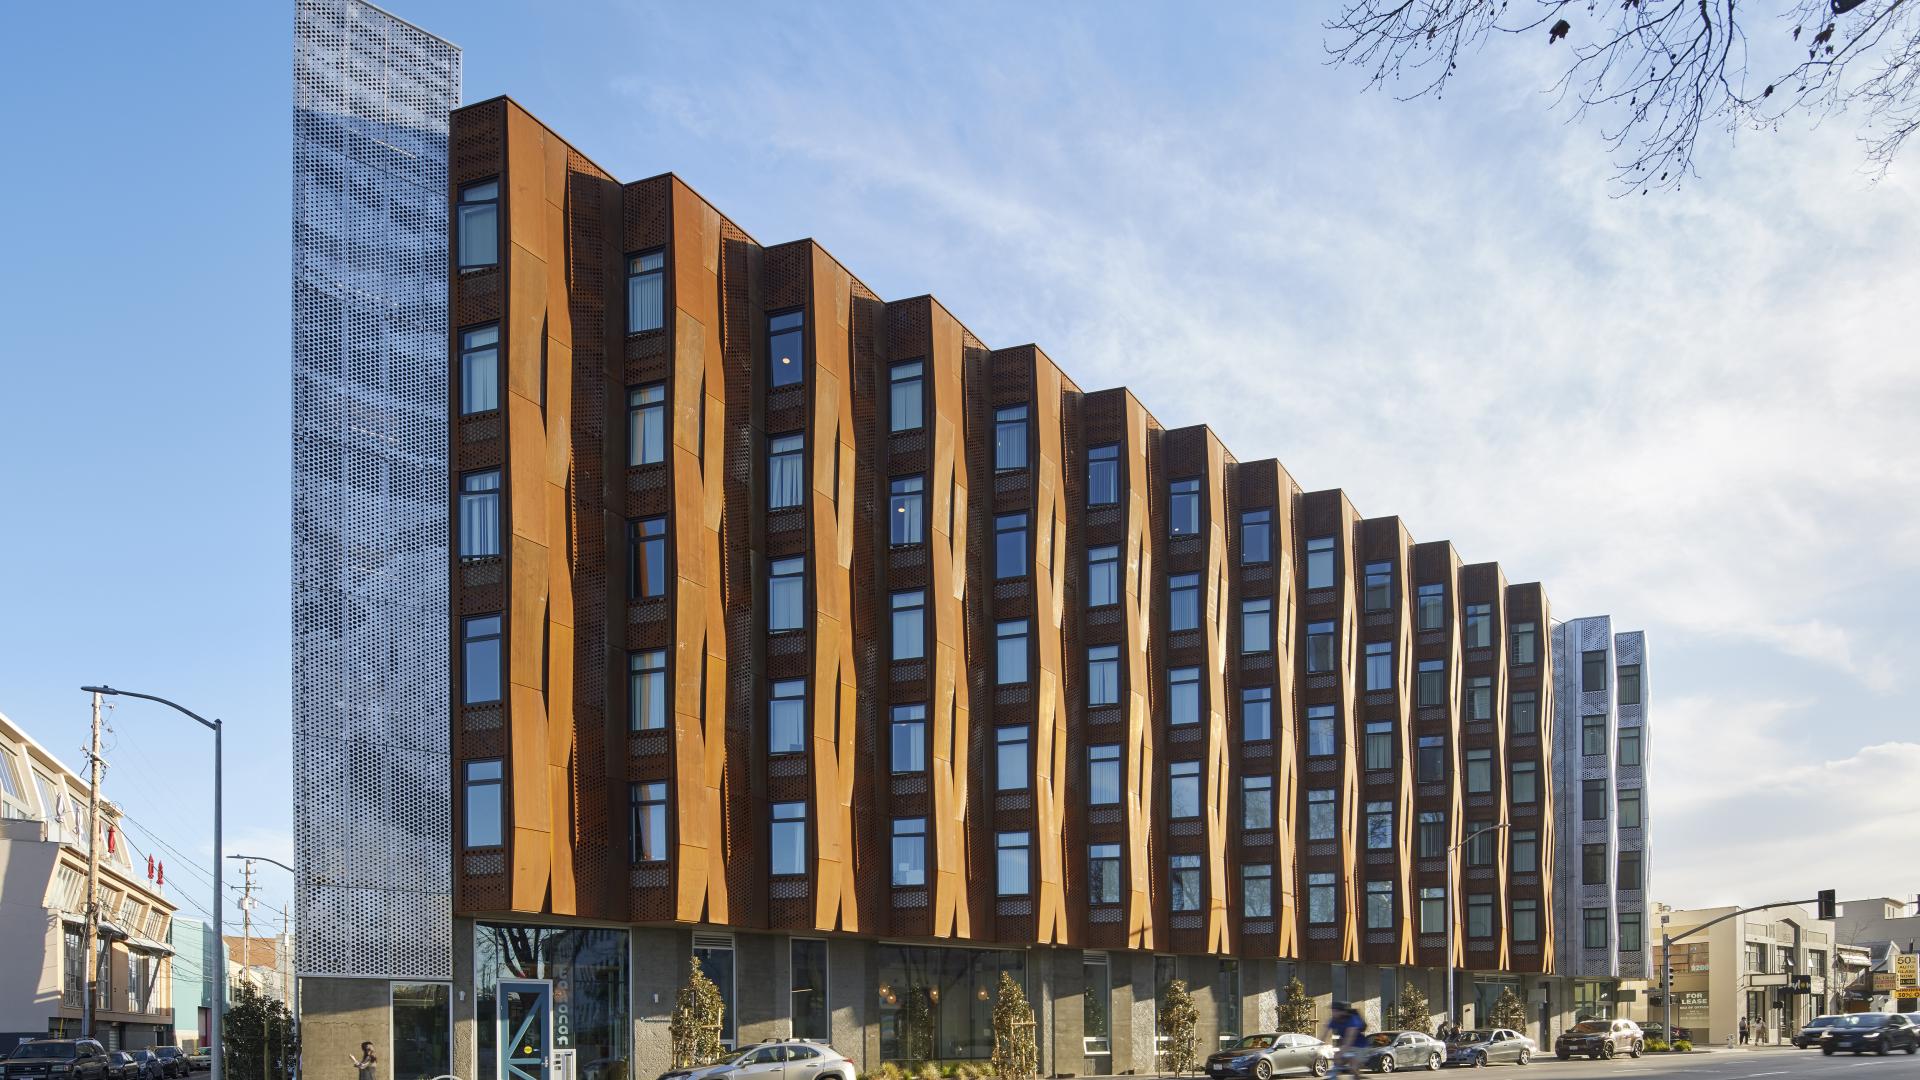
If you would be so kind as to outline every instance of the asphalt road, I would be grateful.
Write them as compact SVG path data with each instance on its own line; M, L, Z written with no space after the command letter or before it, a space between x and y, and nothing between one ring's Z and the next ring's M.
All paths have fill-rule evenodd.
M1475 1071L1453 1068L1443 1070L1443 1075L1513 1075L1516 1080L1544 1080L1606 1078L1621 1080L1645 1080L1649 1078L1684 1077L1693 1080L1756 1080L1762 1078L1828 1077L1834 1080L1920 1080L1920 1056L1896 1052L1886 1056L1841 1054L1829 1057L1814 1050L1767 1049L1681 1054L1650 1054L1638 1059L1621 1058L1610 1061L1571 1060L1564 1063L1547 1054L1525 1067L1506 1065ZM1420 1069L1408 1075L1433 1075Z

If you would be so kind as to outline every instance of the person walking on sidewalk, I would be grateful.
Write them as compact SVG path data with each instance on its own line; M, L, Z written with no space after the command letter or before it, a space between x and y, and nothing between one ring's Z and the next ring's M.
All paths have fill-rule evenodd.
M1747 1045L1750 1034L1750 1023L1748 1018L1744 1016L1739 1020L1738 1031L1739 1044L1743 1045Z

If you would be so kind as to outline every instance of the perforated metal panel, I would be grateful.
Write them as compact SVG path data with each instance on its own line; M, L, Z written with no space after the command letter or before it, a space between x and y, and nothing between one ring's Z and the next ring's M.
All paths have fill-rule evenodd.
M292 336L293 412L293 754L300 973L450 979L451 939L447 525L447 119L460 94L461 56L457 47L359 0L297 0L294 57Z

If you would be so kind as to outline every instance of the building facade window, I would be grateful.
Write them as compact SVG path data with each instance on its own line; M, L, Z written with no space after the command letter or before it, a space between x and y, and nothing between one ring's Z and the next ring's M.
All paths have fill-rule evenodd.
M1029 867L1030 833L1022 832L999 832L996 837L996 848L997 894L1003 896L1026 895L1029 891Z
M628 536L628 592L631 599L650 599L665 596L667 584L667 525L664 516L629 521Z
M471 705L499 702L502 696L502 672L501 659L502 617L498 614L467 617L462 622L462 661L463 703Z
M1444 781L1446 770L1445 736L1421 736L1418 740L1416 755L1416 782L1421 783L1438 783Z
M630 862L635 864L665 861L668 857L666 784L662 782L630 783Z
M1510 702L1509 724L1512 734L1534 734L1537 730L1537 697L1534 691L1513 692Z
M667 654L665 650L642 650L629 653L629 730L640 731L666 729L669 697L667 678Z
M1618 853L1618 867L1617 888L1624 892L1640 891L1643 887L1642 872L1643 851L1637 850L1623 850Z
M996 625L996 680L999 685L1021 684L1028 681L1028 621L1024 619L999 621Z
M1309 590L1331 588L1334 582L1335 554L1333 537L1308 538L1306 545L1306 586Z
M803 505L805 485L804 470L804 435L799 432L768 437L768 493L770 509L796 508Z
M1438 857L1446 853L1448 846L1445 815L1444 811L1419 811L1417 818L1417 833L1416 837L1419 857L1424 858Z
M1087 700L1089 708L1116 704L1119 699L1119 645L1089 645L1088 652L1088 677Z
M1436 630L1442 627L1444 619L1444 585L1436 583L1418 585L1417 594L1417 625L1419 630Z
M1641 827L1642 792L1637 788L1623 788L1618 791L1618 829L1637 829Z
M495 179L463 186L459 191L457 209L457 240L458 266L461 271L497 265L499 260L498 211L499 181Z
M769 315L767 321L767 361L770 386L776 389L800 384L803 380L805 355L805 316L803 311L797 310Z
M1242 565L1259 565L1271 562L1271 509L1253 509L1243 511L1240 517L1240 545Z
M1603 778L1590 778L1582 781L1582 820L1605 820L1607 811L1607 781Z
M1169 578L1169 631L1174 632L1198 629L1200 623L1199 574L1173 574Z
M925 539L925 481L923 476L917 474L890 479L889 495L889 541L892 546L920 545Z
M996 727L996 788L1001 791L1024 790L1030 788L1029 728L1023 725Z
M926 771L926 707L923 702L893 705L889 713L890 771L895 774L919 773Z
M1274 817L1272 776L1244 776L1242 780L1243 829L1255 831L1270 830L1274 828Z
M1169 817L1173 819L1187 819L1199 817L1201 804L1200 791L1200 766L1198 761L1175 761L1169 765Z
M828 987L829 981L828 942L822 939L790 937L790 994L791 1034L794 1039L825 1041L831 1037Z
M1121 798L1121 780L1120 747L1114 744L1104 744L1088 747L1088 801L1090 805L1117 805Z
M1201 518L1200 495L1200 480L1196 478L1185 478L1172 481L1170 486L1169 505L1169 520L1170 534L1175 537L1198 535Z
M1582 692L1597 692L1606 690L1605 674L1607 666L1607 651L1599 650L1582 652L1582 667L1581 688Z
M1438 659L1419 660L1417 667L1416 680L1416 704L1420 707L1437 707L1445 704L1445 661Z
M1369 691L1384 691L1393 689L1392 654L1393 647L1391 642L1368 642L1365 646L1365 689Z
M1466 789L1468 793L1479 794L1489 793L1492 789L1492 750L1487 748L1479 748L1466 750Z
M1621 665L1617 668L1617 703L1622 706L1640 704L1641 692L1641 669L1639 664Z
M806 833L806 803L799 801L771 803L770 837L770 874L777 876L798 875L806 873L807 838Z
M1316 873L1307 874L1308 924L1326 925L1334 923L1336 915L1335 875L1331 873Z
M1620 911L1617 918L1618 934L1618 948L1622 953L1639 952L1642 948L1642 913L1637 911Z
M1491 676L1470 676L1467 681L1467 709L1468 719L1474 721L1485 721L1491 719L1492 683Z
M1606 908L1584 908L1583 913L1583 946L1587 949L1605 949L1608 944L1608 913Z
M1486 603L1470 604L1465 605L1465 637L1464 646L1468 648L1487 648L1491 646L1492 632L1491 605Z
M1597 844L1586 844L1582 846L1582 884L1587 885L1604 885L1607 880L1607 845L1603 843Z
M1088 451L1087 475L1088 489L1087 501L1089 506L1111 505L1119 503L1119 472L1118 455L1119 447L1116 443L1090 447Z
M664 250L656 249L629 257L627 267L628 333L636 333L661 329L664 325Z
M1365 806L1366 846L1368 850L1384 851L1393 849L1393 804L1391 800L1368 801Z
M1119 570L1119 548L1115 545L1105 545L1088 548L1088 561L1087 605L1090 609L1118 604L1120 599Z
M804 584L805 562L803 556L772 560L769 565L768 628L771 632L801 630L805 626L804 603Z
M1363 604L1365 611L1383 611L1389 609L1393 602L1393 563L1384 561L1366 563L1364 570L1364 581Z
M1201 910L1202 902L1200 856L1189 854L1175 854L1170 857L1171 910L1175 912L1189 912Z
M1492 866L1494 860L1498 831L1490 821L1481 820L1468 822L1465 849L1468 865L1478 867Z
M1028 468L1028 410L1026 405L1013 405L994 409L994 466L997 471L1019 471Z
M666 434L664 385L655 383L631 388L628 393L628 459L629 467L663 462Z
M1536 662L1537 642L1536 624L1532 622L1514 623L1511 630L1511 662L1518 666L1530 665Z
M894 819L892 823L892 883L894 887L916 887L925 886L926 819L922 817Z
M1270 918L1272 914L1272 865L1267 863L1245 864L1242 869L1242 912L1244 918Z
M806 684L804 679L774 680L771 685L768 712L768 751L772 754L798 753L805 750Z
M1389 881L1368 881L1365 888L1366 902L1366 928L1370 930L1387 930L1393 927L1393 882Z
M1538 871L1538 830L1515 830L1512 835L1510 854L1513 871L1517 873L1532 873Z
M1370 721L1366 724L1364 746L1364 767L1370 771L1393 769L1394 765L1393 738L1393 725L1391 721Z
M895 661L917 660L925 657L926 601L926 590L904 590L892 593L890 599L891 621L891 659Z
M1307 708L1307 731L1308 753L1311 757L1333 756L1337 751L1337 741L1335 733L1336 707L1329 705L1314 705Z
M1170 669L1168 674L1169 686L1168 710L1169 724L1175 726L1199 723L1201 712L1201 691L1198 667L1179 667Z
M1620 727L1617 738L1618 753L1617 764L1623 767L1638 767L1642 765L1642 729L1637 727Z
M920 359L893 364L889 370L890 395L889 400L889 423L891 432L896 433L918 430L925 424L924 363Z
M1512 904L1512 935L1515 942L1530 943L1538 941L1538 906L1536 900L1529 898L1515 899Z
M1307 793L1308 840L1331 840L1335 838L1337 824L1336 817L1335 792L1331 789L1311 789Z
M1470 894L1467 903L1467 936L1471 939L1480 939L1491 938L1493 931L1493 897L1488 894Z
M463 415L499 410L499 383L498 324L489 324L460 332L460 370L461 410Z
M1269 741L1272 737L1272 691L1270 687L1247 687L1242 690L1241 725L1241 735L1243 742Z
M481 759L465 762L463 770L465 842L467 849L502 846L504 833L503 765L501 759Z
M462 474L459 501L459 554L462 559L476 559L496 557L501 554L501 471L494 469Z
M1510 767L1510 784L1509 793L1511 802L1520 805L1529 805L1537 802L1537 786L1538 770L1536 762L1529 760L1515 760Z
M1097 905L1111 905L1120 903L1121 856L1119 844L1091 844L1089 848L1089 881L1090 903Z
M1329 621L1309 623L1307 630L1307 640L1306 661L1308 674L1331 672L1334 666L1334 624Z
M1023 513L997 515L994 522L995 532L995 577L1001 579L1024 577L1030 568L1027 559L1028 515Z
M1241 628L1242 634L1241 651L1248 654L1272 652L1274 642L1271 597L1244 598L1241 605Z
M1606 729L1607 717L1603 714L1590 714L1581 717L1582 745L1582 754L1586 756L1604 756L1607 751L1607 736Z
M1428 886L1419 888L1419 933L1426 935L1441 934L1446 932L1446 896L1444 888Z

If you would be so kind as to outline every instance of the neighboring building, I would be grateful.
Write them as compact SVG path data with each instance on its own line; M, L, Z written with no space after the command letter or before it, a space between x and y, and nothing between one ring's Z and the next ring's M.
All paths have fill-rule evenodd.
M272 936L256 935L251 938L228 934L225 939L228 957L228 980L230 986L242 981L250 982L266 997L290 1003L293 974L294 944L290 935L282 934Z
M1891 973L1892 956L1920 952L1920 897L1913 903L1898 899L1882 897L1842 902L1838 907L1835 929L1838 940L1845 944L1863 946L1872 951L1877 963L1873 971ZM1883 1007L1905 1012L1920 1011L1920 985L1898 986L1892 992L1884 995L1876 993L1875 998L1886 997Z
M1833 1012L1883 1011L1891 1007L1890 992L1875 990L1872 977L1876 967L1875 949L1842 943L1835 948L1833 976L1830 981L1826 1011ZM1878 970L1892 971L1891 964L1885 963Z
M0 994L0 1046L10 1047L21 1037L80 1034L83 1015L85 964L83 937L88 859L87 783L0 713L0 884L0 969L10 973ZM153 883L136 873L121 830L119 808L103 798L100 808L100 863L93 1034L112 1050L170 1043L173 1037L171 993L172 948L167 943L175 907Z
M1651 749L1647 727L1648 677L1644 634L1614 631L1609 616L1571 619L1554 627L1552 638L1556 681L1555 787L1560 793L1558 829L1558 973L1572 980L1575 1014L1581 1019L1622 1015L1645 1017L1645 986L1657 975L1651 963L1653 932L1648 886L1650 813L1645 764Z
M1832 1008L1831 994L1840 987L1833 977L1834 925L1797 906L1786 906L1733 917L1673 946L1673 1024L1693 1029L1695 1044L1719 1043L1736 1032L1742 1016L1767 1024L1769 1043L1788 1040L1807 1020ZM1679 935L1738 909L1731 907L1679 911L1657 905L1657 934ZM1792 993L1797 976L1809 975L1809 993ZM1658 973L1662 950L1656 947L1651 958ZM1660 1010L1655 1008L1651 1019L1660 1019Z
M207 922L188 918L174 918L168 942L174 951L174 959L171 965L175 1044L190 1049L210 1044L214 964L219 960Z

